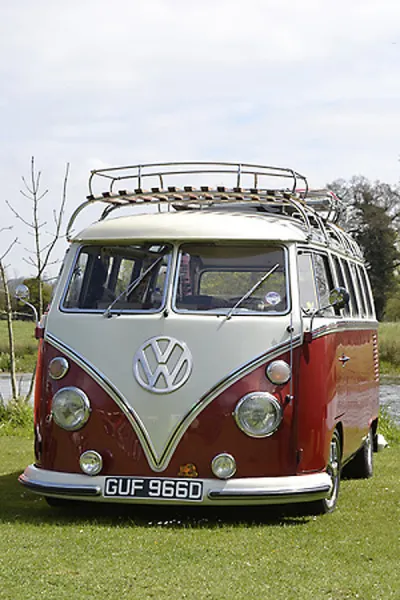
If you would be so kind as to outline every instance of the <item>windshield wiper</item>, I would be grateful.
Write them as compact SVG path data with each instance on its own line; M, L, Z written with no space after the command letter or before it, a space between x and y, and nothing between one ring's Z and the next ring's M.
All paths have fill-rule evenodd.
M124 295L128 296L131 292L135 290L149 273L163 260L165 254L163 254L152 263L141 275L127 286L110 304L106 309L103 314L103 316L108 318L112 316L111 311L114 306Z
M279 262L274 267L260 278L252 288L245 293L236 303L231 309L224 319L223 321L229 320L232 316L234 312L246 299L250 297L255 290L279 267Z

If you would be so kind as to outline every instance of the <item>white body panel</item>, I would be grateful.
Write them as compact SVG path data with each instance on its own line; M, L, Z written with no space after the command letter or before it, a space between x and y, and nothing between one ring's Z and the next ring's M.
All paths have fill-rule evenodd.
M118 241L183 240L237 240L250 242L255 241L277 241L288 240L301 242L307 239L306 231L292 221L260 213L247 214L238 212L237 213L196 211L185 212L137 215L129 217L122 217L98 222L76 235L75 241L86 242L120 240Z

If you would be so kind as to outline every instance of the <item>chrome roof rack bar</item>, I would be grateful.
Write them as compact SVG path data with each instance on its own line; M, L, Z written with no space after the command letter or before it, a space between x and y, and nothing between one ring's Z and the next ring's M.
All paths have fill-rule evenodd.
M217 162L170 162L132 165L93 170L89 179L89 196L72 214L67 227L67 239L71 240L72 227L79 214L87 207L95 203L102 203L106 205L100 216L100 220L107 218L114 210L129 206L154 204L160 212L162 203L176 210L206 209L226 204L255 204L263 207L266 212L274 213L278 210L283 217L293 219L304 228L309 238L315 237L327 245L333 240L347 251L355 251L355 242L341 229L335 225L345 205L331 190L309 190L306 177L289 168L243 163ZM182 188L171 183L182 183L176 179L195 175L206 176L208 180L216 175L224 180L228 177L231 188L220 184L191 186L184 184ZM108 190L94 195L94 183L105 179L108 184ZM285 182L291 179L291 186L282 188L274 185L265 186L267 178ZM116 189L116 182L131 182L133 189ZM143 189L145 183L149 184L150 190ZM304 187L298 190L299 180Z

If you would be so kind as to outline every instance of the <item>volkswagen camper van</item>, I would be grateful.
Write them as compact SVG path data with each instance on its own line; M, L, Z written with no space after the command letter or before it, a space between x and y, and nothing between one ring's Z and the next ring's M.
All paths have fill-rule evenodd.
M96 170L91 173L88 198L73 214L67 229L70 244L47 315L42 319L34 401L35 462L18 478L23 486L45 496L51 506L74 500L147 504L220 505L263 505L307 502L312 513L332 512L337 502L341 473L360 478L371 477L378 416L378 374L377 327L369 281L361 252L355 241L336 224L343 204L327 190L309 190L306 178L292 169L233 163L166 163ZM101 217L78 233L74 230L83 210L101 206Z

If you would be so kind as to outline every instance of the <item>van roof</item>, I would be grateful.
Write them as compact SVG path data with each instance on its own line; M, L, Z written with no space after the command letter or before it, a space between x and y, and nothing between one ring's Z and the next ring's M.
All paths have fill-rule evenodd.
M236 211L216 210L201 210L139 214L100 221L86 228L74 237L74 241L85 242L103 241L148 240L186 240L190 239L205 240L295 241L299 242L306 241L308 237L306 231L292 219L270 214L254 212L246 213Z

